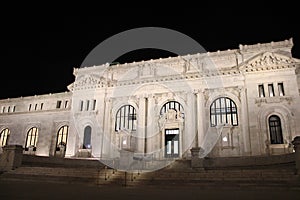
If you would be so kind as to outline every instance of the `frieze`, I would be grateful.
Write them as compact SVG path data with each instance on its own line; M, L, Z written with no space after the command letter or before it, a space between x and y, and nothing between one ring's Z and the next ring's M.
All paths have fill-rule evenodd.
M68 89L72 89L70 90L77 89L87 89L99 87L103 86L106 82L105 78L103 77L99 77L96 75L91 74L93 75L88 74L90 75L86 75L78 77L76 81L72 84L68 86Z
M289 104L291 104L292 100L293 100L292 97L284 96L280 96L282 97L272 97L260 98L256 98L255 100L255 104L258 104L256 105L261 106L263 104L281 103L285 102Z

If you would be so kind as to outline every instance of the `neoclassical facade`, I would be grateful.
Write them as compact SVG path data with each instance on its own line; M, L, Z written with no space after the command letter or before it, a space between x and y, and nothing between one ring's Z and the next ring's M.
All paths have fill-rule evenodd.
M295 136L300 134L300 60L292 57L293 40L251 45L240 45L238 49L203 53L145 61L112 65L107 64L74 69L75 81L67 87L68 91L61 93L41 95L0 100L0 146L11 144L21 144L24 148L24 154L33 154L41 156L85 157L111 159L118 158L121 149L129 151L136 155L145 155L155 159L170 158L188 158L192 147L201 147L204 151L203 156L252 156L290 153L292 149L290 143Z

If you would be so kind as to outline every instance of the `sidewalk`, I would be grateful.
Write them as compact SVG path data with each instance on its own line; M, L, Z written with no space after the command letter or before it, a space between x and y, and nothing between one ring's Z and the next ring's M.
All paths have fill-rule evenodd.
M172 200L188 200L201 199L203 200L218 199L226 200L231 199L233 200L238 199L248 200L252 199L259 200L274 200L279 199L283 200L296 199L300 196L300 190L289 189L281 190L276 189L257 190L235 189L221 190L217 188L213 189L189 188L182 188L178 187L164 188L147 187L135 188L128 188L119 186L107 187L88 186L84 185L70 184L42 183L35 182L9 181L0 181L0 199L7 200L28 200L26 199L35 200L35 199L42 200L59 200L61 199L66 200L70 199L71 200L81 199L86 200L90 199L113 200L157 200L161 199Z

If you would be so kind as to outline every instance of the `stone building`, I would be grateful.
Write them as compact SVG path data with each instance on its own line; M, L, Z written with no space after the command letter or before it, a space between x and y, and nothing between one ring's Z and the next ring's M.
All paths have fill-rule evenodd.
M107 64L74 69L75 81L67 87L68 91L61 93L40 95L0 100L0 145L17 144L24 146L24 154L34 154L40 156L85 157L112 159L118 157L121 150L127 150L136 155L150 156L154 159L171 158L189 158L191 147L202 147L204 156L249 156L291 153L291 140L300 133L300 99L299 95L300 81L300 60L292 57L293 40L251 45L240 45L238 49L203 53L145 61L112 65Z

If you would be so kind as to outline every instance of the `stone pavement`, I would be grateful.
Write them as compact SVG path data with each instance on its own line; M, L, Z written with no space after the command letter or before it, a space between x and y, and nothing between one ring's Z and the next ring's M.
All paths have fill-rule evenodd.
M130 199L131 200L157 200L161 199L172 200L190 200L199 199L208 200L212 199L233 200L237 199L248 200L274 200L279 199L286 200L293 199L298 199L300 195L300 188L282 189L274 189L270 188L264 189L241 189L237 188L233 189L222 189L218 188L212 189L203 189L195 187L187 187L181 188L177 186L173 187L137 187L133 188L118 186L101 187L78 184L47 183L39 182L14 181L0 181L0 200L28 200L26 199L34 200L36 199L41 200L57 200L61 199L68 200L68 199L72 200L81 199L86 200L91 199L114 200Z

